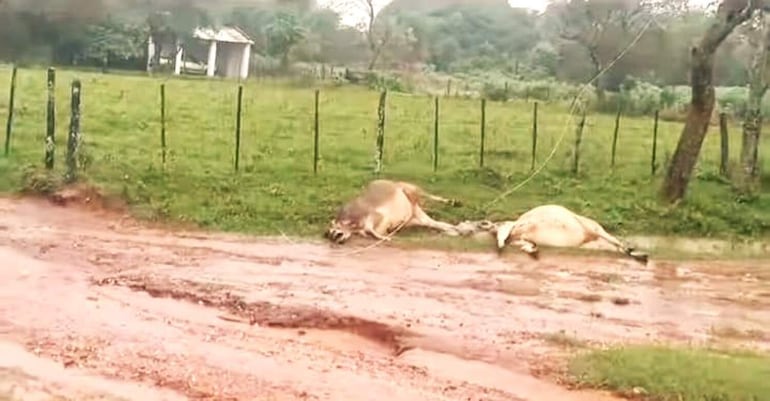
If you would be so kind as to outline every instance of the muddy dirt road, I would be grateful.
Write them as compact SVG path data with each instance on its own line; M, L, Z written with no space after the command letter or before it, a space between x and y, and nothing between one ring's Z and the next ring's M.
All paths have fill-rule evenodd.
M548 256L537 262L515 253L502 258L492 253L462 254L377 247L352 256L323 244L306 244L223 235L172 233L143 227L115 216L55 206L43 200L0 200L0 397L45 399L206 400L510 400L566 401L614 399L605 393L570 391L558 385L551 372L560 367L565 348L557 341L560 330L577 342L692 341L737 341L770 349L770 288L770 270L765 262L709 265L653 262L647 267L620 258Z

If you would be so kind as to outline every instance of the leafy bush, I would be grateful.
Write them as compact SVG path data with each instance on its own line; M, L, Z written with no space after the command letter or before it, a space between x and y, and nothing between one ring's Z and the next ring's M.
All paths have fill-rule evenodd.
M366 83L369 88L375 90L385 90L395 92L402 92L404 93L412 91L408 84L402 81L398 76L391 74L385 74L373 72L366 73Z
M646 82L633 80L627 80L621 88L620 97L624 106L624 110L626 114L638 115L640 114L645 115L654 113L655 110L659 110L662 106L663 90L655 85Z
M486 83L483 88L482 92L482 96L490 100L497 101L504 101L509 100L510 96L509 88L506 86L501 87L490 83Z

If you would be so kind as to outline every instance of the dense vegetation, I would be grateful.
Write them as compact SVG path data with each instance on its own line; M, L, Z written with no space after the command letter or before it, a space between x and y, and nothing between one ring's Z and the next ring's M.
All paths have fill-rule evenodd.
M0 60L26 62L89 65L144 69L147 35L187 40L194 26L202 24L236 24L257 41L255 62L281 67L281 61L370 66L380 69L406 68L476 76L497 75L508 81L518 79L525 81L551 79L567 82L585 82L606 66L647 26L639 41L597 81L598 93L621 90L628 79L645 82L662 88L687 84L688 46L706 29L709 16L703 9L689 9L683 1L654 2L629 0L553 2L542 15L529 10L510 8L504 0L433 2L394 1L371 18L373 23L355 29L340 24L340 14L328 8L318 8L308 1L288 1L218 2L214 4L190 0L119 1L113 0L8 0L0 3ZM745 86L750 45L745 35L738 32L720 48L716 66L716 84L723 86ZM359 13L367 14L367 0L338 2L337 10L356 8Z

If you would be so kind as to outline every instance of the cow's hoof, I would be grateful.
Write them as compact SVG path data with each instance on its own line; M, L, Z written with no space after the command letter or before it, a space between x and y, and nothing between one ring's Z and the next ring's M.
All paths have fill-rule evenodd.
M454 207L458 207L462 206L462 202L459 200L455 199L451 199L448 204Z
M532 252L527 252L528 257L529 256L534 260L539 260L539 251L534 251Z
M643 263L641 264L647 265L649 260L649 255L639 252L632 252L628 255L638 262Z

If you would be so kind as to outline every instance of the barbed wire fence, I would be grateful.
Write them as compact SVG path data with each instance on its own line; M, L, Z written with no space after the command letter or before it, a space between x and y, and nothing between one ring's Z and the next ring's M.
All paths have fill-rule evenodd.
M186 79L153 79L64 71L71 84L78 82L82 105L65 110L62 103L74 100L74 86L56 85L56 71L14 69L7 102L6 135L7 153L17 162L34 164L42 160L47 169L54 169L56 148L79 150L81 132L87 132L89 163L70 163L84 158L76 155L65 156L71 169L87 168L111 171L104 174L122 178L143 167L191 177L215 174L263 173L280 170L319 176L351 172L375 173L379 167L383 173L407 176L434 175L464 176L475 170L479 180L495 180L495 173L500 176L526 175L559 140L554 131L564 127L555 121L566 113L561 101L545 102L531 98L506 101L494 101L449 95L421 96L389 91L368 91L334 84L330 78L307 88L263 79L240 82ZM651 117L626 118L619 105L616 114L589 113L575 130L577 138L548 171L578 178L611 172L639 178L642 170L653 177L665 161L660 159L678 134L680 123L661 121L658 109ZM726 174L729 156L728 115L720 114L722 139L714 141L719 147L706 153L700 166ZM76 142L64 148L62 132L66 132ZM377 161L372 162L372 146L376 149ZM70 127L70 121L81 122L79 127ZM66 171L67 176L74 176L78 171Z

